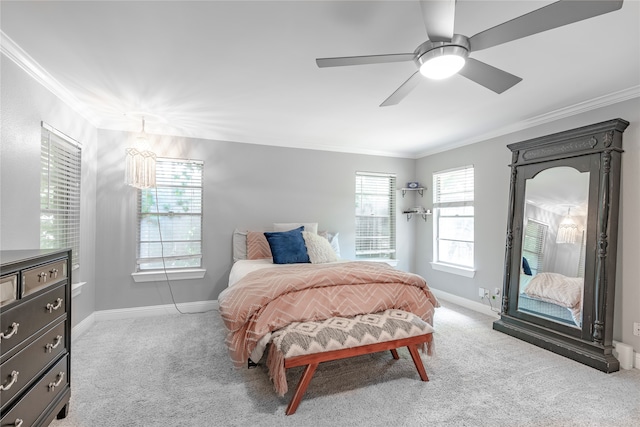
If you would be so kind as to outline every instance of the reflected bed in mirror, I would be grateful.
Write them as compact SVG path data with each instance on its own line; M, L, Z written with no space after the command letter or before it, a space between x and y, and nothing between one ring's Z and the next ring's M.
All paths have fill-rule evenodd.
M582 172L571 167L561 166L543 170L525 182L525 191L524 220L521 252L523 265L520 277L517 310L576 328L581 328L583 299L586 240L586 230L588 211L589 171Z

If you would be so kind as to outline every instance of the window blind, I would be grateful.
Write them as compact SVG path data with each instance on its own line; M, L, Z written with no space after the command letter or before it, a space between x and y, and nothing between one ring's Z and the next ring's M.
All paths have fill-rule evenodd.
M541 269L544 258L544 249L548 227L547 225L531 219L529 219L526 225L523 242L523 257L526 258L533 275L534 275Z
M198 268L202 266L202 229L203 161L159 158L156 164L156 187L138 190L138 252L137 257L138 271L146 270L188 268Z
M80 206L81 172L81 146L78 142L58 131L42 121L41 128L41 173L40 196L40 248L45 249L72 249L72 269L78 268L80 261Z
M474 268L474 168L472 165L433 173L434 240L434 261L467 268Z
M396 176L391 174L379 173L356 172L356 186L355 190L356 206L355 218L356 222L356 258L371 258L391 259L395 258L396 244L396 208L395 204L396 184Z
M445 207L473 206L474 196L474 167L471 165L463 167L434 173L433 178L433 196L434 208Z

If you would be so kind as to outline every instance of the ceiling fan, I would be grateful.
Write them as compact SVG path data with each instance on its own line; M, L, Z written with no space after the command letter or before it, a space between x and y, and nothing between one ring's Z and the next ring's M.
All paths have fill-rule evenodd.
M411 53L404 53L315 59L319 68L329 67L413 61L419 69L379 106L396 105L409 94L421 80L422 75L434 79L442 79L457 73L499 94L519 83L521 78L470 57L471 53L583 20L618 10L622 7L623 0L589 0L585 1L571 0L558 1L469 37L459 34L454 34L455 0L424 0L419 2L429 40L421 44Z

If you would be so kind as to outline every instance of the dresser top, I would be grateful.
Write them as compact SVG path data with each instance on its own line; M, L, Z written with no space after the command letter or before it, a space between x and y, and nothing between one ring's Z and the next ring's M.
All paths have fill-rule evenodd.
M0 264L4 266L16 263L37 259L45 256L49 256L57 254L65 255L68 249L27 249L23 250L0 250Z

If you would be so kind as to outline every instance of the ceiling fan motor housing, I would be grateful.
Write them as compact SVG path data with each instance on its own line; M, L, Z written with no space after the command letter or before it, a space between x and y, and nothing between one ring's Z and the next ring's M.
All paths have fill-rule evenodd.
M453 55L461 57L466 60L469 54L470 46L468 38L466 36L455 33L450 42L440 42L426 41L416 48L414 52L414 61L419 68L425 63L434 58L440 56L449 55Z

